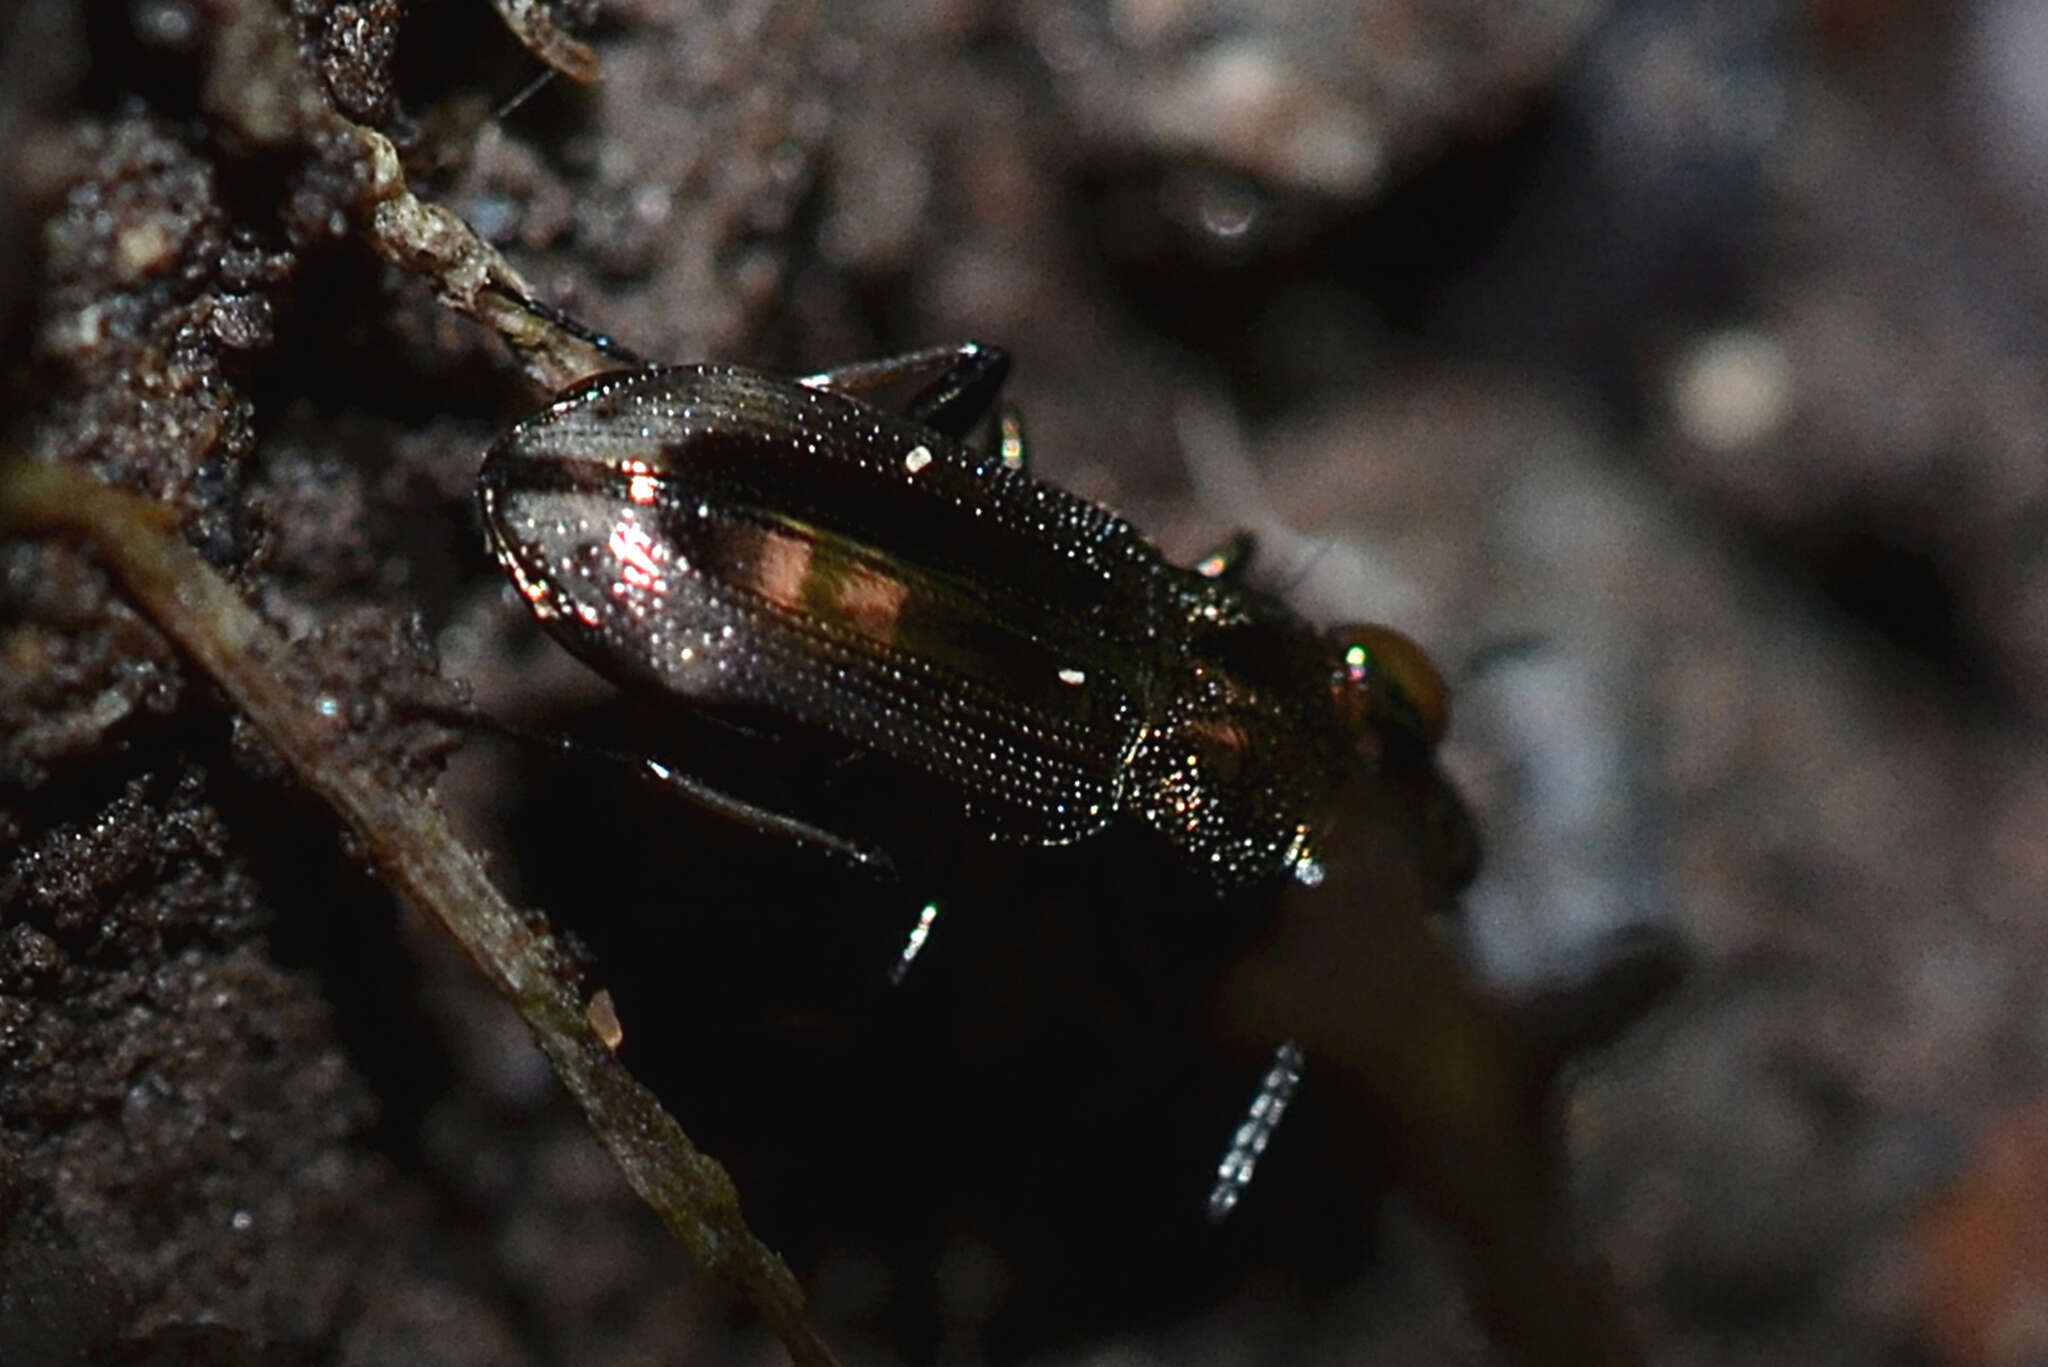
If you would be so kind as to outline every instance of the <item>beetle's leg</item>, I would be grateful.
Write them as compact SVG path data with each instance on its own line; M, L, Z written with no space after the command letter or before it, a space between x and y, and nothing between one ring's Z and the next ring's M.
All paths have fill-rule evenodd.
M644 773L685 800L763 834L816 848L846 861L864 871L884 878L894 874L894 861L878 847L833 833L791 816L733 796L649 758L640 761Z
M1255 551L1255 539L1250 532L1239 532L1219 547L1197 560L1194 567L1200 575L1230 583L1240 582L1248 571Z
M680 773L651 758L633 756L562 735L535 732L502 720L480 710L464 706L423 708L423 713L447 724L496 734L520 744L536 746L566 756L593 755L639 772L687 801L767 835L820 849L862 870L883 878L894 876L894 862L882 849L817 827L799 819L735 797Z
M1300 1046L1290 1039L1278 1047L1217 1168L1216 1179L1206 1205L1211 1222L1221 1222L1233 1210L1252 1179L1256 1165L1275 1132L1297 1088L1305 1062Z
M975 362L975 358L990 355L1003 356L999 349L969 341L936 345L885 357L849 363L798 377L796 382L807 387L858 395L936 373L949 372L961 365Z
M908 417L960 441L987 415L1007 375L1010 359L1001 349L971 341L935 346L880 359L858 362L800 377L797 382L806 386L857 395L930 375L936 375L911 401L905 410Z
M620 343L607 334L596 331L553 306L530 297L500 282L490 281L483 287L501 295L549 325L587 344L608 358L627 368L640 369L654 368L656 364Z
M984 419L995 402L1008 373L1010 362L1006 352L974 343L963 344L958 361L913 399L906 409L906 415L960 441Z

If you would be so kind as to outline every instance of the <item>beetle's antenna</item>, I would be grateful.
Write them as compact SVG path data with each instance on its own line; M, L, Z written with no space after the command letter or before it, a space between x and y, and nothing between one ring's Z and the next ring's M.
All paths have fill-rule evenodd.
M493 111L489 122L496 123L502 122L510 115L544 88L557 74L553 68L549 67L544 69L517 92Z
M545 304L498 280L489 280L481 288L495 292L526 312L564 333L581 341L622 366L634 369L654 369L656 364L606 334L591 328L551 305Z
M1207 1210L1210 1221L1220 1223L1235 1208L1252 1179L1257 1162L1268 1145L1298 1087L1305 1062L1301 1047L1290 1039L1278 1046L1255 1094L1218 1165L1216 1180L1208 1199Z
M1547 651L1555 644L1550 635L1534 632L1521 632L1491 641L1481 646L1464 661L1457 671L1457 685L1459 689L1485 679L1503 667L1509 667Z
M1241 426L1228 406L1196 390L1181 393L1174 406L1175 427L1184 465L1199 505L1212 516L1250 530L1261 549L1261 565L1273 570L1273 580L1287 585L1286 597L1312 621L1399 620L1417 615L1423 595L1394 562L1353 538L1305 535L1288 523L1268 498L1259 472L1248 452Z

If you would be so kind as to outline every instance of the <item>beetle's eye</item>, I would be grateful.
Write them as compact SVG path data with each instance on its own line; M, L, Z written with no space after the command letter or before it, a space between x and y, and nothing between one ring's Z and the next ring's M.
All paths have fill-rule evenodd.
M1331 635L1341 664L1339 687L1347 694L1346 702L1359 724L1395 725L1411 733L1431 748L1442 738L1448 719L1448 694L1439 672L1422 648L1404 634L1382 626L1350 626L1337 629Z

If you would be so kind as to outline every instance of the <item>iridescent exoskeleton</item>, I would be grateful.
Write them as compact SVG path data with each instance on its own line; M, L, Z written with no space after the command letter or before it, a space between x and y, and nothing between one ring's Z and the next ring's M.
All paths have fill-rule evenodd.
M1477 857L1469 819L1433 760L1445 719L1444 688L1424 653L1383 626L1320 630L1245 582L1246 541L1191 568L1174 567L1125 520L1029 474L1015 424L981 447L966 440L992 408L1008 363L998 350L969 343L791 380L731 366L657 367L602 375L569 390L490 448L479 480L483 514L497 555L536 614L565 645L615 681L666 702L856 749L912 771L956 796L991 838L1045 846L1082 841L1121 821L1149 828L1221 897L1321 882L1327 863L1388 807L1359 797L1397 784L1436 898L1467 882ZM1300 1054L1281 1054L1226 1164L1214 1208L1228 1210L1292 1088ZM901 414L858 397L883 384L936 375Z

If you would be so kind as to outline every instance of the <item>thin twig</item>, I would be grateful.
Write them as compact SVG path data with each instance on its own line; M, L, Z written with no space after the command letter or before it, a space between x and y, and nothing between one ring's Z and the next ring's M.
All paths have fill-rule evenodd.
M590 1008L543 921L516 911L497 892L474 855L453 834L433 797L400 793L345 743L347 736L292 679L289 645L176 535L169 506L111 488L74 467L34 462L0 447L0 530L77 534L90 542L152 619L204 669L304 783L340 813L383 882L443 925L527 1022L560 1077L634 1188L704 1267L739 1286L800 1367L827 1367L835 1359L803 1317L803 1293L780 1258L751 1234L742 1218L736 1189L723 1167L695 1147L650 1091L633 1079L592 1029Z

